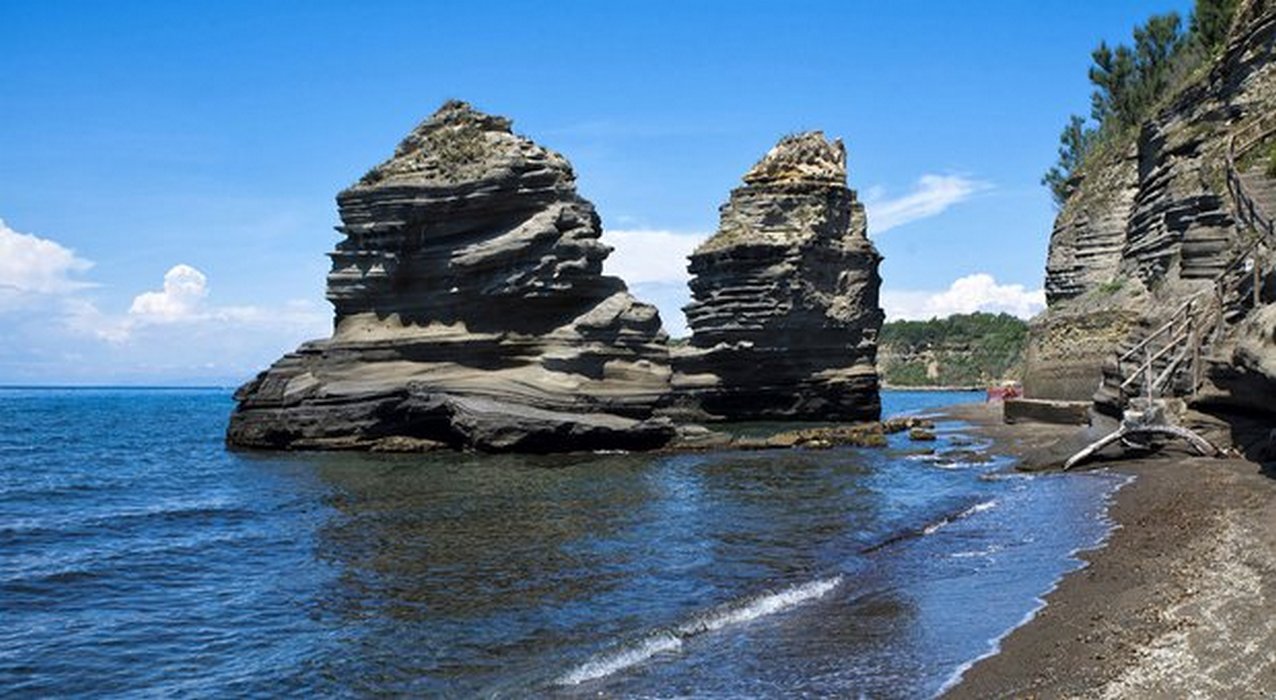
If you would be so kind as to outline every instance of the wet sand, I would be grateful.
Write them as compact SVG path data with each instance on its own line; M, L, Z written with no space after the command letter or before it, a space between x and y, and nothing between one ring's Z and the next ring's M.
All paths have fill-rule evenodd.
M1276 479L1254 463L1237 459L1215 460L1172 451L1154 459L1112 461L1101 466L1137 477L1119 492L1110 513L1118 526L1104 548L1082 554L1089 566L1065 577L1034 618L1003 639L1000 652L976 664L945 698L1270 698L1276 695ZM973 404L948 410L950 416L976 425L997 443L993 450L1027 457L1031 464L1057 463L1086 439L1075 428L1034 424L1004 425L998 407Z

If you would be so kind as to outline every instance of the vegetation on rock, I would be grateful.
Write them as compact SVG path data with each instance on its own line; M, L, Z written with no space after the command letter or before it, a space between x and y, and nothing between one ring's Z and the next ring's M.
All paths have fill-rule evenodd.
M1126 278L1122 277L1117 277L1100 285L1097 289L1098 293L1105 296L1110 296L1115 294L1125 287Z
M879 338L881 371L886 384L897 386L922 386L926 385L965 386L979 385L1019 376L1023 351L1027 338L1027 322L1010 315L978 312L925 321L892 321L883 325Z
M1180 16L1174 12L1155 16L1133 30L1133 45L1120 44L1113 47L1102 41L1093 51L1089 79L1095 88L1092 94L1090 119L1073 114L1061 135L1057 163L1043 175L1042 184L1049 187L1057 204L1061 207L1076 189L1079 169L1093 153L1128 142L1141 122L1151 116L1155 109L1187 82L1192 74L1213 59L1222 48L1239 0L1197 0L1186 34Z

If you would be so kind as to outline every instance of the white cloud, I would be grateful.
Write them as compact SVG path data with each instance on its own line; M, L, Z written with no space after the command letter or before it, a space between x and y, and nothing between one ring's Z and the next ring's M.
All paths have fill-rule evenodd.
M980 311L995 313L1005 312L1021 318L1030 318L1045 308L1044 289L1028 290L1021 284L1000 285L991 274L977 273L957 279L947 290L935 292L883 290L881 296L882 305L888 320L924 320Z
M166 326L181 326L176 332L188 339L204 333L223 330L229 327L252 328L261 333L303 333L309 336L319 336L328 333L331 317L310 302L293 300L279 306L218 306L206 303L209 296L208 278L203 272L188 264L176 264L164 276L161 290L144 292L135 296L126 315L113 315L104 313L88 300L73 298L66 301L63 317L66 327L78 334L92 336L113 344L127 343L144 330L148 340L155 340Z
M327 336L331 329L331 310L319 300L236 306L215 304L207 275L189 264L172 265L159 284L144 286L136 296L112 297L111 289L83 278L93 264L56 241L14 231L0 220L0 383L234 383L245 379L305 339Z
M162 290L145 292L135 297L128 311L129 315L143 322L168 323L197 319L203 301L208 295L207 278L202 272L186 264L178 264L171 268L164 277Z
M92 285L72 278L74 274L86 271L94 264L90 261L77 257L73 251L54 241L15 231L0 220L0 294L12 298L24 295L51 295L68 294Z
M987 184L956 175L943 175L927 174L920 177L911 193L892 199L884 199L885 193L880 187L869 188L865 205L868 211L870 235L883 233L894 228L922 219L936 216L951 207L968 199L978 192L990 188Z
M661 230L606 230L603 236L603 241L615 248L604 263L604 273L621 277L629 285L653 283L684 282L690 278L687 272L688 257L699 243L707 238L709 234L689 233L679 233Z

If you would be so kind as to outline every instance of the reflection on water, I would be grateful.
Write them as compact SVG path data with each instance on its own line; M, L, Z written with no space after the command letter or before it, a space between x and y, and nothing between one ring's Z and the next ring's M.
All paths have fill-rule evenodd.
M664 456L614 455L530 457L227 454L218 447L228 401L223 392L15 394L0 412L0 501L18 516L0 531L5 578L0 595L22 605L0 637L0 683L35 694L102 690L180 693L475 694L788 696L797 693L912 697L928 695L1035 607L1037 599L1070 564L1067 554L1102 537L1101 502L1116 482L1105 477L979 479L1007 464L939 465L906 457L907 437L892 436L892 450L785 451ZM960 395L887 393L887 413L968 399ZM938 449L945 450L961 426L942 426ZM60 435L58 450L28 450ZM76 428L100 428L109 419L114 431L84 434ZM154 418L183 415L156 429ZM32 413L56 420L32 426Z

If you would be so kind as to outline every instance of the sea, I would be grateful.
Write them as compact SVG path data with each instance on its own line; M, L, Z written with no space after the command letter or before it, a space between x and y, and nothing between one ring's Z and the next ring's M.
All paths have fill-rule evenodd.
M1111 531L1105 507L1124 479L1107 473L1025 475L962 422L940 421L934 444L891 435L889 447L665 455L595 454L562 456L404 455L233 452L222 443L233 400L226 389L42 389L0 388L0 693L7 697L522 697L759 698L824 697L923 698L938 695L1042 606L1042 597ZM977 393L891 391L882 395L885 415L926 414L941 406L983 400ZM780 426L732 426L756 434Z

